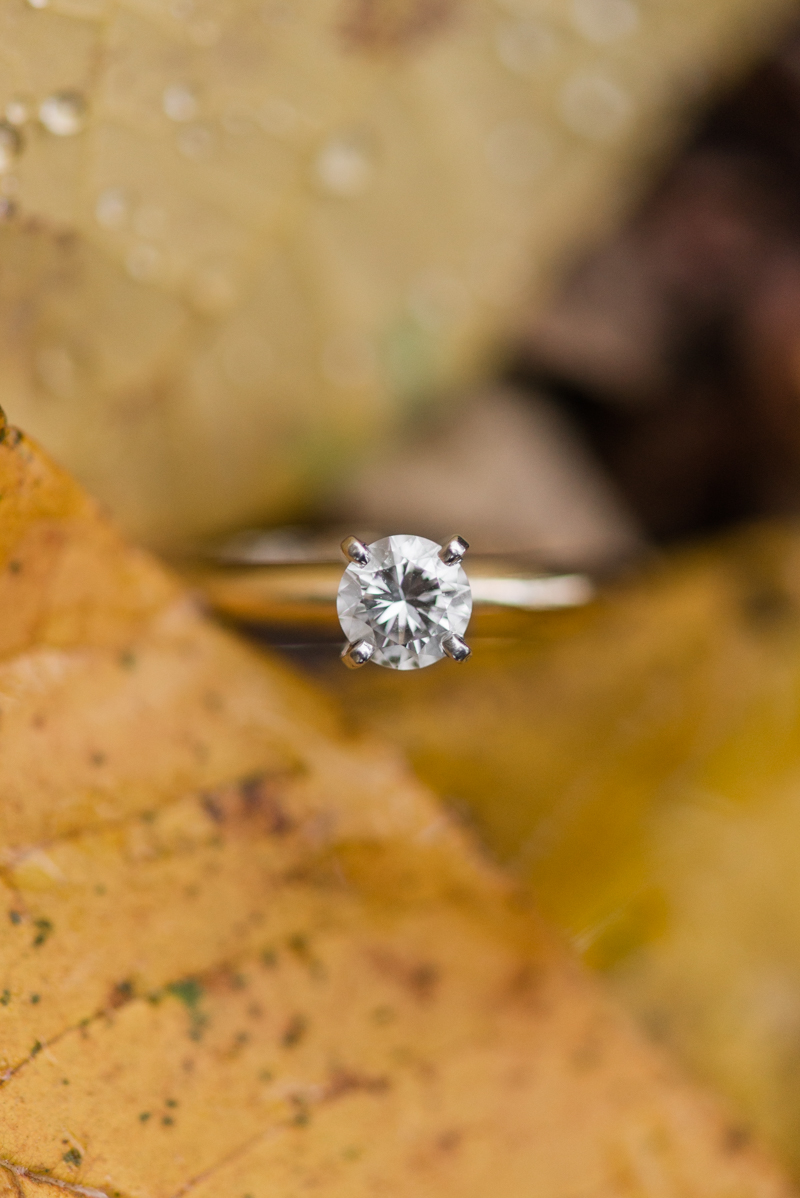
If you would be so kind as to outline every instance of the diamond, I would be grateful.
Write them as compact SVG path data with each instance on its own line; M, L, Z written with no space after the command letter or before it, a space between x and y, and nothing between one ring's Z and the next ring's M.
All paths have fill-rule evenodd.
M375 647L370 660L385 667L403 670L422 668L432 664L447 654L441 643L453 634L461 637L466 630L472 610L471 589L465 573L458 561L448 565L440 559L441 545L425 538L408 535L394 535L368 545L369 557L366 563L351 562L345 571L338 591L337 608L343 632L351 644L366 641Z

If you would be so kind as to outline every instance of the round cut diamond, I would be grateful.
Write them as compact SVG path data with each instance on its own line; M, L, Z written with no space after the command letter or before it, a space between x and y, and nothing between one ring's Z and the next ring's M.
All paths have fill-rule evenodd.
M367 641L375 647L371 661L386 667L404 670L427 667L446 655L441 642L452 633L462 636L470 619L472 600L469 582L459 563L445 565L439 557L441 545L419 536L397 535L378 540L369 546L370 555L366 565L351 563L345 571L338 591L337 606L341 626L349 642Z

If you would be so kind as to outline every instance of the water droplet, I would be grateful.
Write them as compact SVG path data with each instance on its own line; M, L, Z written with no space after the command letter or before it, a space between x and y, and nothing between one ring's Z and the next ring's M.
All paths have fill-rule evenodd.
M315 164L316 179L326 192L339 197L352 197L362 193L368 187L373 175L374 169L371 152L366 139L362 136L353 134L334 137L324 145L317 157Z
M22 139L17 129L7 122L0 122L0 174L7 172L13 167L22 149Z
M588 39L596 43L605 44L618 40L635 32L639 24L639 11L632 0L573 0L572 7L573 22L577 30Z
M168 220L167 214L163 209L153 205L144 205L136 210L133 217L133 228L135 233L145 240L157 240L166 236Z
M21 97L14 97L7 102L5 109L5 119L11 125L17 127L23 126L31 118L31 106L29 102Z
M187 157L196 159L208 157L213 149L213 131L207 126L198 124L189 126L180 132L177 139L177 144L179 152Z
M488 136L485 148L487 163L492 174L500 181L523 185L534 182L549 165L553 156L552 142L545 130L524 120L499 124Z
M95 218L102 227L109 229L119 229L125 226L130 214L130 200L128 194L121 188L109 188L100 193L95 203Z
M606 141L613 139L622 129L631 116L632 102L627 92L611 79L598 74L580 73L568 80L561 93L560 111L565 124L574 132L591 140Z
M43 9L47 7L49 0L28 0L29 6L35 9Z
M556 49L556 38L552 31L541 22L530 19L502 22L497 28L495 34L495 49L501 63L510 70L518 74L527 75L534 74Z
M157 277L160 271L162 259L161 252L155 247L145 243L138 243L131 248L126 258L125 264L128 274L137 281L151 281Z
M199 106L196 94L192 88L184 84L173 84L165 89L162 99L162 105L165 115L171 120L178 122L190 122L198 115Z
M376 351L368 338L358 333L347 332L338 334L330 339L324 347L321 362L323 372L328 379L336 385L346 387L362 387L374 382L377 372L378 363Z
M48 132L61 137L72 136L81 132L85 125L87 112L85 99L81 94L73 91L60 91L50 95L41 104L39 110L39 119Z

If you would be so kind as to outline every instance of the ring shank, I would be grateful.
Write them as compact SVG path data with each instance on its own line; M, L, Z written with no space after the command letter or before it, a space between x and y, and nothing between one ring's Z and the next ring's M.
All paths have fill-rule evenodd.
M345 565L328 561L247 565L201 565L182 570L184 578L212 610L231 620L252 626L306 628L320 634L329 631L341 640L335 600ZM501 628L503 614L545 612L585 606L594 598L595 587L587 575L578 573L544 573L530 562L475 556L469 560L468 575L473 595L473 623L480 635L490 634L493 627Z

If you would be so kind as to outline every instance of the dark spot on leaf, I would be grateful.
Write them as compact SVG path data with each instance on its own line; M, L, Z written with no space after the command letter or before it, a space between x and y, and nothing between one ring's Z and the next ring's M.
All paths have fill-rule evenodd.
M196 978L187 978L168 984L165 988L166 992L172 995L191 1009L198 1005L203 995L203 987Z
M307 1126L310 1120L310 1113L305 1099L298 1095L294 1095L291 1100L296 1109L292 1122L296 1126Z
M313 977L321 979L327 975L322 963L312 954L308 937L303 933L295 933L287 939L287 947L309 970Z
M23 568L22 563L18 560L11 560L8 564L8 568L11 573L15 574L19 574Z
M258 773L243 779L239 784L239 792L247 815L264 819L268 833L272 835L283 836L292 830L293 822L280 804L275 779L270 779L264 774Z
M752 1137L752 1133L748 1127L743 1125L732 1125L727 1128L724 1135L724 1149L729 1153L734 1154L744 1149L749 1143Z
M21 924L23 918L21 913L15 910L10 910L8 914L10 920L13 925L17 925Z
M40 996L37 992L30 995L30 1001L33 1005L40 1003Z
M460 1146L463 1137L461 1132L455 1129L451 1129L442 1133L437 1139L436 1146L439 1151L444 1153L448 1153L452 1152Z
M288 1048L292 1048L298 1045L307 1033L308 1027L308 1019L303 1015L299 1013L293 1016L288 1023L281 1037L281 1042L284 1047Z
M372 1094L386 1093L390 1086L389 1078L382 1075L372 1076L347 1069L341 1068L334 1070L324 1093L325 1100L334 1100L348 1093L360 1091Z
M539 965L532 962L525 962L512 974L508 987L509 994L516 998L527 998L540 987L544 979L544 969Z
M170 1116L164 1115L161 1120L162 1125L166 1127L174 1125L174 1119Z
M118 662L121 668L128 670L131 670L135 668L137 664L137 658L135 653L131 650L123 650L118 657Z
M257 773L243 778L233 785L200 795L200 801L207 815L216 823L236 827L245 824L261 825L265 834L281 836L292 830L293 822L280 803L280 790L287 780L285 776L269 776L263 773Z
M309 944L307 936L302 933L295 933L288 938L287 943L288 948L296 955L302 959L307 960L309 955Z
M274 948L265 948L261 954L261 960L264 965L269 968L273 968L276 967L278 962L277 953Z
M370 957L373 964L379 973L391 979L409 991L417 1000L424 1001L432 998L440 977L439 967L430 962L409 962L384 948L371 950Z
M214 822L220 824L224 822L225 818L225 814L221 805L214 793L201 794L200 801L202 806L205 811Z
M190 1015L190 1025L188 1033L190 1039L196 1042L202 1038L203 1030L208 1021L207 1016L200 1010L199 1005L204 993L204 988L198 980L190 977L171 983L165 987L165 992L175 997L185 1005Z
M124 980L115 984L112 988L106 1005L112 1009L117 1009L133 999L134 995L134 988L133 983L129 980Z
M35 1056L42 1051L42 1043L37 1039L32 1046L30 1056Z
M151 1117L152 1112L148 1111L144 1111L139 1114L139 1118L140 1122L144 1123L148 1121Z
M8 1006L11 1001L11 993L8 989L4 989L0 995L0 1005L4 1006Z
M91 764L98 767L103 765L107 762L107 757L105 753L98 751L92 753L90 758Z
M80 1166L82 1159L82 1155L76 1148L72 1147L64 1154L62 1158L64 1162L74 1167Z
M54 930L52 922L48 919L44 918L39 918L34 921L34 927L36 930L36 934L32 943L34 947L39 947L45 943Z

